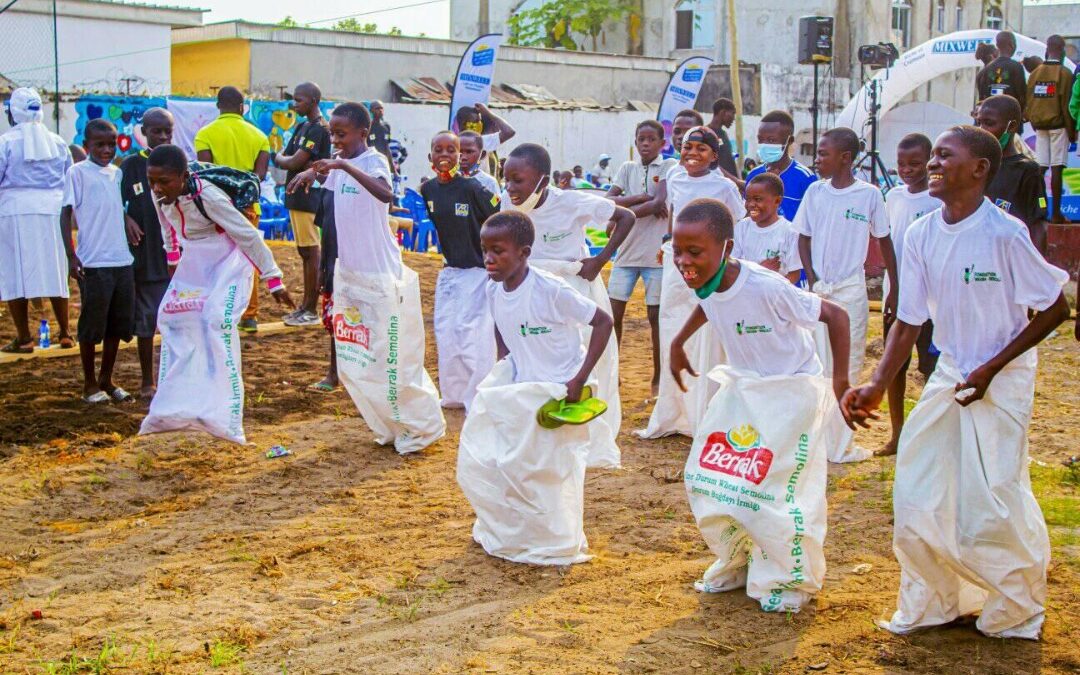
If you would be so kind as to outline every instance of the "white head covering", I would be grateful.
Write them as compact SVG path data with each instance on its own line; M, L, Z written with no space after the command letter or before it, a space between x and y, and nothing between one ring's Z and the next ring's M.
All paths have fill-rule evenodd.
M24 159L31 161L51 160L60 156L60 150L53 136L44 125L43 120L42 100L34 88L16 88L12 93L7 105L16 127L22 131Z

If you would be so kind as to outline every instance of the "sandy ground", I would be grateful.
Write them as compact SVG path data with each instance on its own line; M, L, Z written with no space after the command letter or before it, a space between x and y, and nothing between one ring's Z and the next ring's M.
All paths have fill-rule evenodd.
M1047 466L1033 466L1055 545L1043 642L987 640L967 622L911 637L896 637L873 626L893 610L899 571L891 552L892 459L829 469L828 576L814 605L798 615L766 615L740 591L702 597L691 584L712 560L689 513L680 474L690 442L682 437L643 442L628 434L648 418L648 331L639 293L629 308L623 356L623 469L589 472L586 491L586 530L595 560L563 571L512 564L486 556L470 537L472 513L454 481L460 412L448 412L448 436L420 455L404 458L375 444L347 394L317 395L303 389L325 371L328 337L318 328L244 340L248 447L240 447L196 433L136 438L143 404L89 408L80 402L77 359L49 359L10 364L0 374L0 672L510 673L729 673L1039 673L1080 672L1080 531L1075 520L1080 491L1059 463L1077 451L1079 353L1069 327L1042 348L1031 454ZM419 271L428 323L427 363L436 374L430 316L438 259L411 255L406 262ZM134 351L122 351L116 382L136 391L139 374ZM262 452L278 442L293 450L289 458L267 460ZM876 448L888 433L882 427L859 435L860 442ZM296 253L275 248L290 277L296 279ZM876 315L868 369L882 350ZM917 397L918 379L912 375L909 397Z

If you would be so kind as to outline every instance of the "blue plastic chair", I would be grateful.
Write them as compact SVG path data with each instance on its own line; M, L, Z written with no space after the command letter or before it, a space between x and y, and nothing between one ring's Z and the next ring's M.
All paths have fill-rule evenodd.
M417 192L411 188L406 188L405 193L401 200L401 207L409 211L413 224L412 240L410 249L414 251L426 252L429 245L438 247L438 237L434 226L429 217L423 197Z

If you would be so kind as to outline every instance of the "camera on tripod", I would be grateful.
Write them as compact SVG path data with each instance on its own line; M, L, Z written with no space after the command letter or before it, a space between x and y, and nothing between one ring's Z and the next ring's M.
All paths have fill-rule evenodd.
M863 45L858 48L857 57L860 64L873 69L890 68L899 56L898 48L893 43L879 43L877 44Z

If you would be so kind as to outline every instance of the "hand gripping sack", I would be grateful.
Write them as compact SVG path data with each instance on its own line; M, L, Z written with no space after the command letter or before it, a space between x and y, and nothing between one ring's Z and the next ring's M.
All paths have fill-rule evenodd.
M609 428L597 424L606 414L584 425L565 425L556 429L543 429L536 421L537 410L551 399L565 398L566 385L550 383L513 383L513 365L506 359L499 361L479 387L461 431L456 480L476 513L472 536L489 554L515 562L543 565L561 565L588 561L587 542L583 529L583 493L587 458L591 445L606 446Z
M684 372L683 381L688 390L684 394L670 373L670 348L673 341L699 303L694 291L687 286L674 263L674 257L670 242L663 245L663 272L659 321L660 377L658 394L646 428L633 432L641 438L652 439L674 434L693 436L698 423L703 416L716 389L716 383L708 378L707 374L724 360L722 347L714 331L706 324L686 342L685 349L688 359L700 376L696 378Z
M1044 617L1050 549L1044 518L1030 487L1027 432L1032 412L1037 354L1033 349L1004 368L993 380L983 400L962 408L955 400L955 385L965 379L954 365L942 357L905 425L899 442L894 489L894 551L901 567L898 609L885 627L898 634L938 625L981 610L976 628L990 636L1038 639Z
M335 270L333 293L333 326L339 376L365 421L375 433L378 444L393 443L397 452L404 454L420 451L443 436L446 426L435 387L424 366L425 336L420 301L418 275L403 265L400 279L386 274L373 275L349 271L339 264Z
M695 586L706 592L722 592L746 585L747 593L767 611L797 611L822 587L825 571L823 544L826 532L826 456L844 424L828 380L808 375L762 377L722 365L708 374L719 386L696 435L683 472L689 502L705 541L718 559Z
M183 255L158 310L158 325L162 338L161 344L158 388L140 428L140 434L187 429L200 430L242 444L246 442L243 427L244 385L241 372L241 353L237 324L248 303L252 287L252 266L230 238L220 234L206 239L183 242Z
M609 444L592 444L588 459L588 468L614 468L620 466L621 454L616 442L621 423L621 405L619 391L619 358L616 338L613 331L610 339L591 376L597 383L596 397L606 402L608 406L607 412L591 424L608 428ZM590 282L577 275L581 268L581 261L529 260L531 265L560 277L577 291L594 302L604 311L611 315L610 300L601 276ZM588 344L591 328L585 325L581 330L584 344Z
M836 303L845 309L848 315L850 328L849 381L853 387L859 381L865 358L869 311L869 305L864 275L860 273L836 284L819 282L814 285L813 292L822 298ZM844 425L844 440L833 448L828 458L832 463L844 463L864 461L872 456L872 452L854 444L854 431ZM824 323L819 322L814 331L815 345L825 376L831 378L833 363L827 329Z
M439 389L442 396L442 406L448 408L468 408L479 384L490 371L496 361L496 346L493 320L485 291L488 280L487 271L481 268L465 269L446 267L440 271L436 285L434 311L434 327L439 369Z

